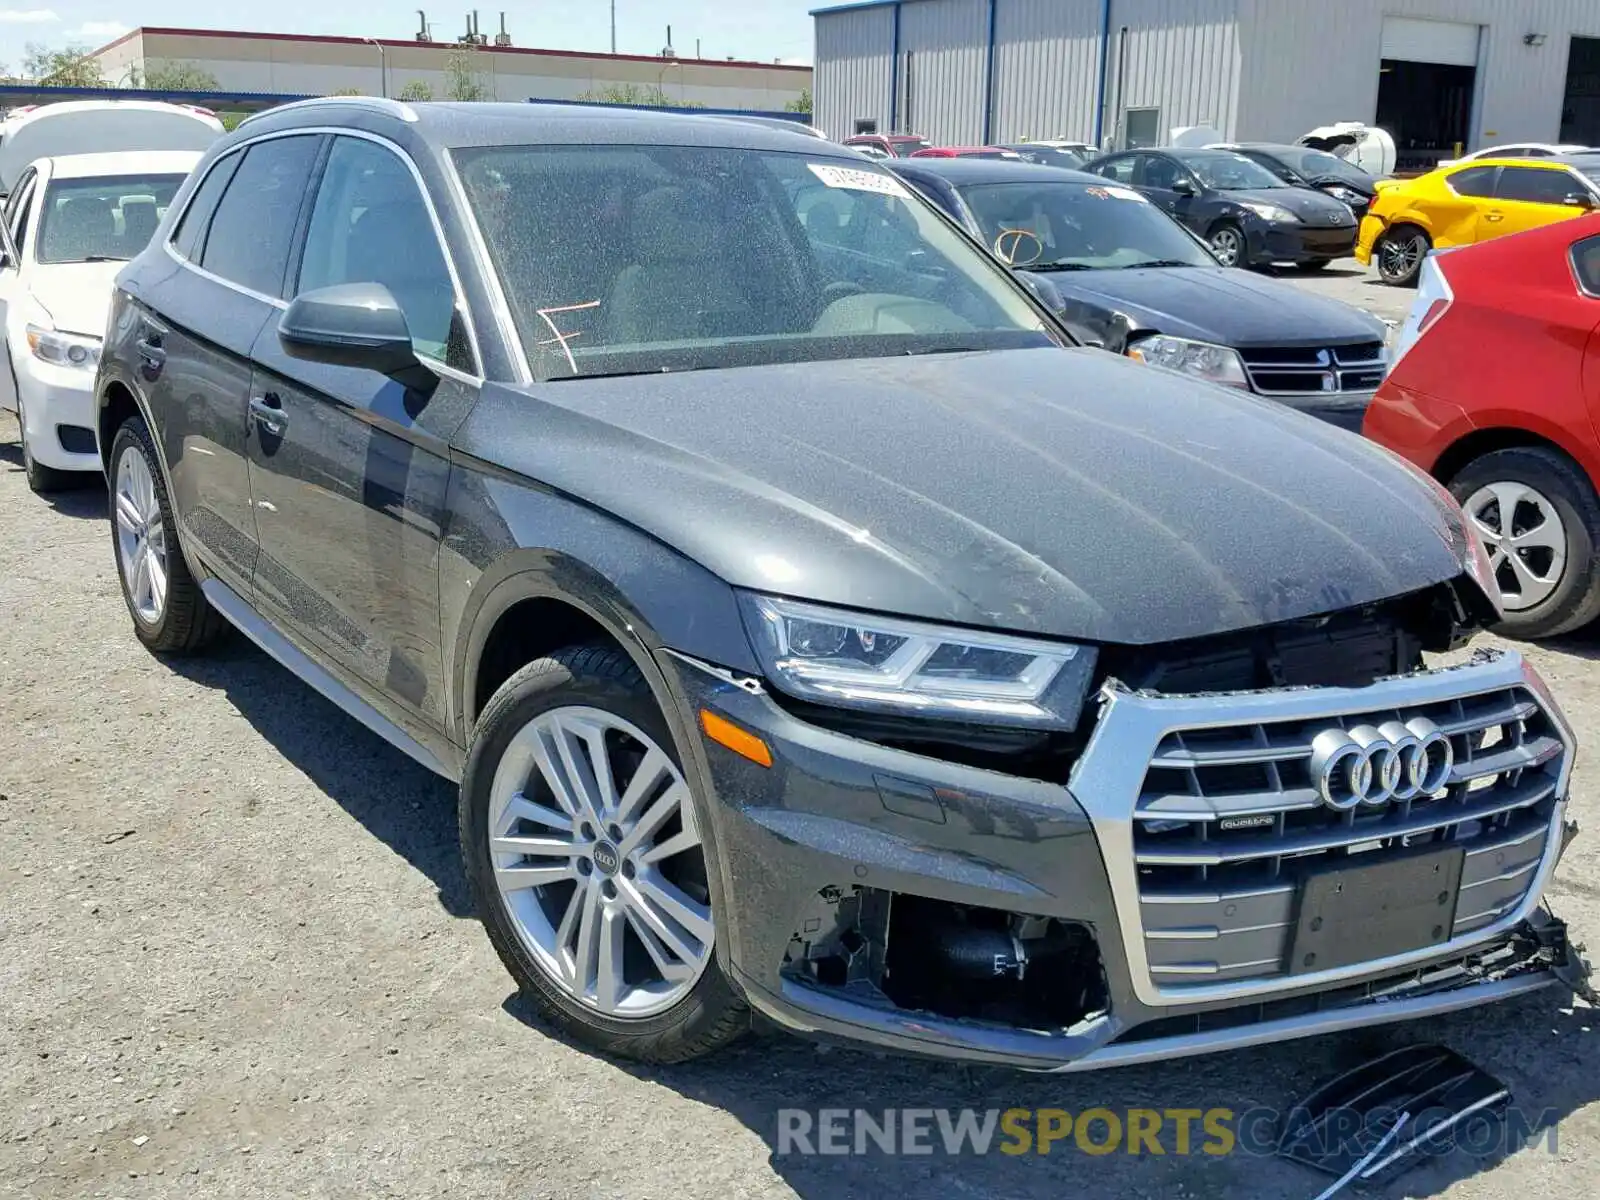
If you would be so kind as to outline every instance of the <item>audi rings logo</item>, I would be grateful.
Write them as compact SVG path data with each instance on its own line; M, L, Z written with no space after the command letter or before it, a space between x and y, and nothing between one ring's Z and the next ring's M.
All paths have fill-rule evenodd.
M1322 803L1335 811L1347 811L1361 805L1373 808L1437 792L1447 783L1453 764L1453 749L1447 736L1429 719L1415 718L1408 722L1390 721L1378 726L1362 725L1346 730L1338 728L1326 729L1313 738L1310 777Z

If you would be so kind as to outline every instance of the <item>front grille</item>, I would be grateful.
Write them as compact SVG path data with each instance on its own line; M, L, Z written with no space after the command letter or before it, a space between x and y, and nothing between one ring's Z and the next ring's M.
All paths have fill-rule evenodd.
M1384 345L1380 340L1348 345L1323 348L1310 347L1253 348L1240 351L1252 388L1260 394L1290 396L1368 392L1375 390L1384 380L1388 365Z
M1172 730L1163 735L1149 761L1136 807L1132 843L1137 879L1139 917L1150 976L1163 989L1287 976L1301 883L1313 872L1341 865L1363 866L1427 847L1458 844L1466 857L1450 939L1481 931L1520 908L1538 874L1562 780L1566 748L1556 724L1524 686L1426 703L1325 717ZM1429 719L1451 740L1455 763L1441 790L1374 810L1335 811L1322 803L1310 774L1311 740L1322 730Z

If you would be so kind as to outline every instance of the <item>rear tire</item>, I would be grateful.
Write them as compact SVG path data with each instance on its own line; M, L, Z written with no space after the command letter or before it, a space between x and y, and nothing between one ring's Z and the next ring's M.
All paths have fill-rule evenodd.
M682 775L672 734L648 685L628 655L610 646L574 646L530 663L513 674L486 705L477 725L460 791L459 830L466 873L489 940L522 991L546 1018L573 1038L608 1055L656 1063L682 1062L709 1054L741 1036L750 1026L750 1012L716 962L713 911L700 835L700 805Z
M1448 484L1491 554L1505 616L1495 631L1513 638L1535 640L1569 632L1600 617L1600 499L1584 471L1566 455L1551 447L1531 446L1494 451L1470 462Z
M142 417L132 416L119 428L111 448L109 480L110 529L122 592L140 642L157 654L191 654L203 650L227 630L226 622L209 603L187 565L176 532L178 527L152 438Z
M1431 240L1425 231L1414 225L1402 225L1385 232L1376 242L1373 257L1380 279L1386 284L1397 287L1414 285L1420 272L1422 264L1432 247Z

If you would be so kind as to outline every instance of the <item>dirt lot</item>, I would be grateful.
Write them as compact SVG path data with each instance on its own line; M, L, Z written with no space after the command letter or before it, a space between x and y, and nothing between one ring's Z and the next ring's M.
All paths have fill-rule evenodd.
M1523 1108L1559 1115L1558 1153L1541 1146L1503 1160L1456 1157L1409 1172L1381 1195L1592 1197L1600 1167L1600 1051L1590 1010L1569 1011L1551 996L1417 1025L1176 1064L1054 1079L889 1060L768 1035L705 1064L651 1071L605 1062L555 1039L517 998L469 912L455 851L452 792L238 640L209 660L161 664L136 644L118 594L101 491L83 490L44 504L25 489L10 417L0 417L0 949L0 1195L38 1197L751 1197L1316 1196L1328 1180L1270 1158L1082 1154L1064 1144L1049 1156L803 1158L776 1154L778 1109L835 1107L1278 1108L1366 1050L1443 1039L1507 1079ZM1551 894L1580 937L1600 948L1600 773L1591 758L1579 768L1573 809L1593 829L1569 851ZM1582 735L1600 742L1600 641L1532 651ZM1410 297L1336 271L1302 283L1399 317Z

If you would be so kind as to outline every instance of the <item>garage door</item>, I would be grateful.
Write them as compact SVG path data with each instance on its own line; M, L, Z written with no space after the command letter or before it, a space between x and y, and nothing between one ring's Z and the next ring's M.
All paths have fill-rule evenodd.
M1386 16L1383 27L1381 59L1467 66L1477 65L1479 35L1479 26L1474 24Z

